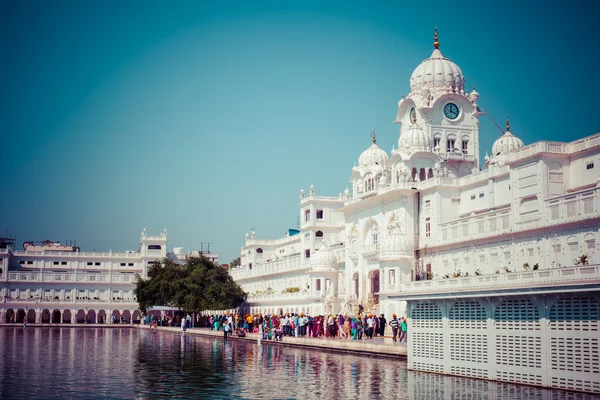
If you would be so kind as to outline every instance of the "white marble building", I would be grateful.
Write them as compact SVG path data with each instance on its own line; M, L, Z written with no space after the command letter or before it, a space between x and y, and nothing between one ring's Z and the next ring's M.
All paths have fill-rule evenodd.
M506 130L480 160L479 137L479 118L485 114L479 106L479 95L474 88L469 93L464 86L465 79L460 68L441 53L436 33L433 53L415 69L410 79L410 94L399 101L395 123L399 125L398 147L389 153L379 147L372 132L372 143L360 156L350 175L351 190L333 197L317 196L314 187L300 193L300 230L274 240L257 239L253 231L241 249L241 266L230 272L249 294L248 307L256 312L309 312L313 314L355 311L358 304L371 311L406 315L406 302L394 299L408 282L428 279L439 280L458 276L493 275L573 266L584 253L590 265L599 263L598 238L599 231L600 135L593 135L567 143L542 141L526 145L512 132L507 118Z
M167 256L167 234L166 229L157 236L149 236L144 228L140 236L140 247L138 251L116 252L80 252L78 248L67 246L59 246L55 243L45 243L40 246L31 246L25 243L25 250L20 251L9 248L0 249L0 323L27 321L31 323L56 323L109 322L114 314L120 322L121 315L125 322L135 322L140 320L140 313L134 293L136 273L145 277L148 265Z

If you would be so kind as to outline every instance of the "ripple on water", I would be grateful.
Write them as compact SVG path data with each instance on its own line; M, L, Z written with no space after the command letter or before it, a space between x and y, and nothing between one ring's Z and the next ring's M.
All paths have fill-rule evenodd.
M146 398L167 397L181 398L314 399L360 398L371 399L520 399L524 398L555 399L600 399L593 396L478 380L407 371L405 362L393 360L266 345L231 340L225 343L220 339L195 337L163 332L157 334L128 328L16 328L0 328L1 357L0 394L1 399L36 398Z

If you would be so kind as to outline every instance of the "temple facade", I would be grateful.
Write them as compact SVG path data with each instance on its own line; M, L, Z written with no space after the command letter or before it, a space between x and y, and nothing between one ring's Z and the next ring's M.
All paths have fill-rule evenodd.
M526 145L511 128L507 117L505 128L490 149L479 149L479 119L485 115L476 89L467 92L461 68L441 53L436 31L433 53L415 69L410 78L410 93L399 101L394 123L399 125L398 145L388 152L378 146L375 131L371 135L371 142L349 174L350 188L336 196L318 196L314 186L300 192L300 227L275 240L258 239L255 232L247 233L241 252L241 265L231 271L233 277L249 293L248 308L255 313L308 312L312 314L358 312L359 306L366 311L407 315L407 305L401 294L411 282L449 280L459 277L495 276L600 263L598 244L599 235L600 135L596 134L570 142L540 141Z

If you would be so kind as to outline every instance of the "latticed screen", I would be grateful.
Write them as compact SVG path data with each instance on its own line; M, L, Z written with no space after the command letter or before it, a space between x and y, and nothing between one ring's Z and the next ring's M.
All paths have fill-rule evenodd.
M485 310L478 301L457 301L450 310L449 317L450 328L482 329L486 329L487 325L487 318Z
M529 330L541 330L539 312L537 307L528 299L512 299L503 301L497 308L495 313L496 329Z
M550 359L552 379L550 383L553 387L587 391L600 392L600 311L599 302L594 297L572 297L557 300L550 309Z
M412 324L414 328L440 329L443 327L442 322L442 312L438 305L434 303L422 303L416 305L412 312Z

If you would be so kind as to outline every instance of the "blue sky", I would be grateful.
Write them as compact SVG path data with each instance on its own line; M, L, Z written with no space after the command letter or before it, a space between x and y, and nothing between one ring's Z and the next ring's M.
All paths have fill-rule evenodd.
M398 126L392 124L401 94L409 92L409 78L414 68L432 52L433 27L440 29L440 50L462 68L469 89L475 83L482 105L500 124L510 113L511 131L528 143L543 139L567 141L599 132L597 95L600 85L595 73L598 63L596 24L597 8L594 2L348 2L299 1L129 2L24 2L0 1L0 166L3 176L1 200L0 234L15 234L18 240L73 239L85 250L136 250L139 232L145 227L151 235L167 227L170 245L198 250L201 242L211 242L225 264L238 255L245 233L254 227L258 238L276 238L297 225L299 190L314 184L318 195L336 195L346 187L353 163L370 143L370 130L377 129L378 144L389 152L398 139ZM488 120L482 118L480 139L483 155L500 133Z

